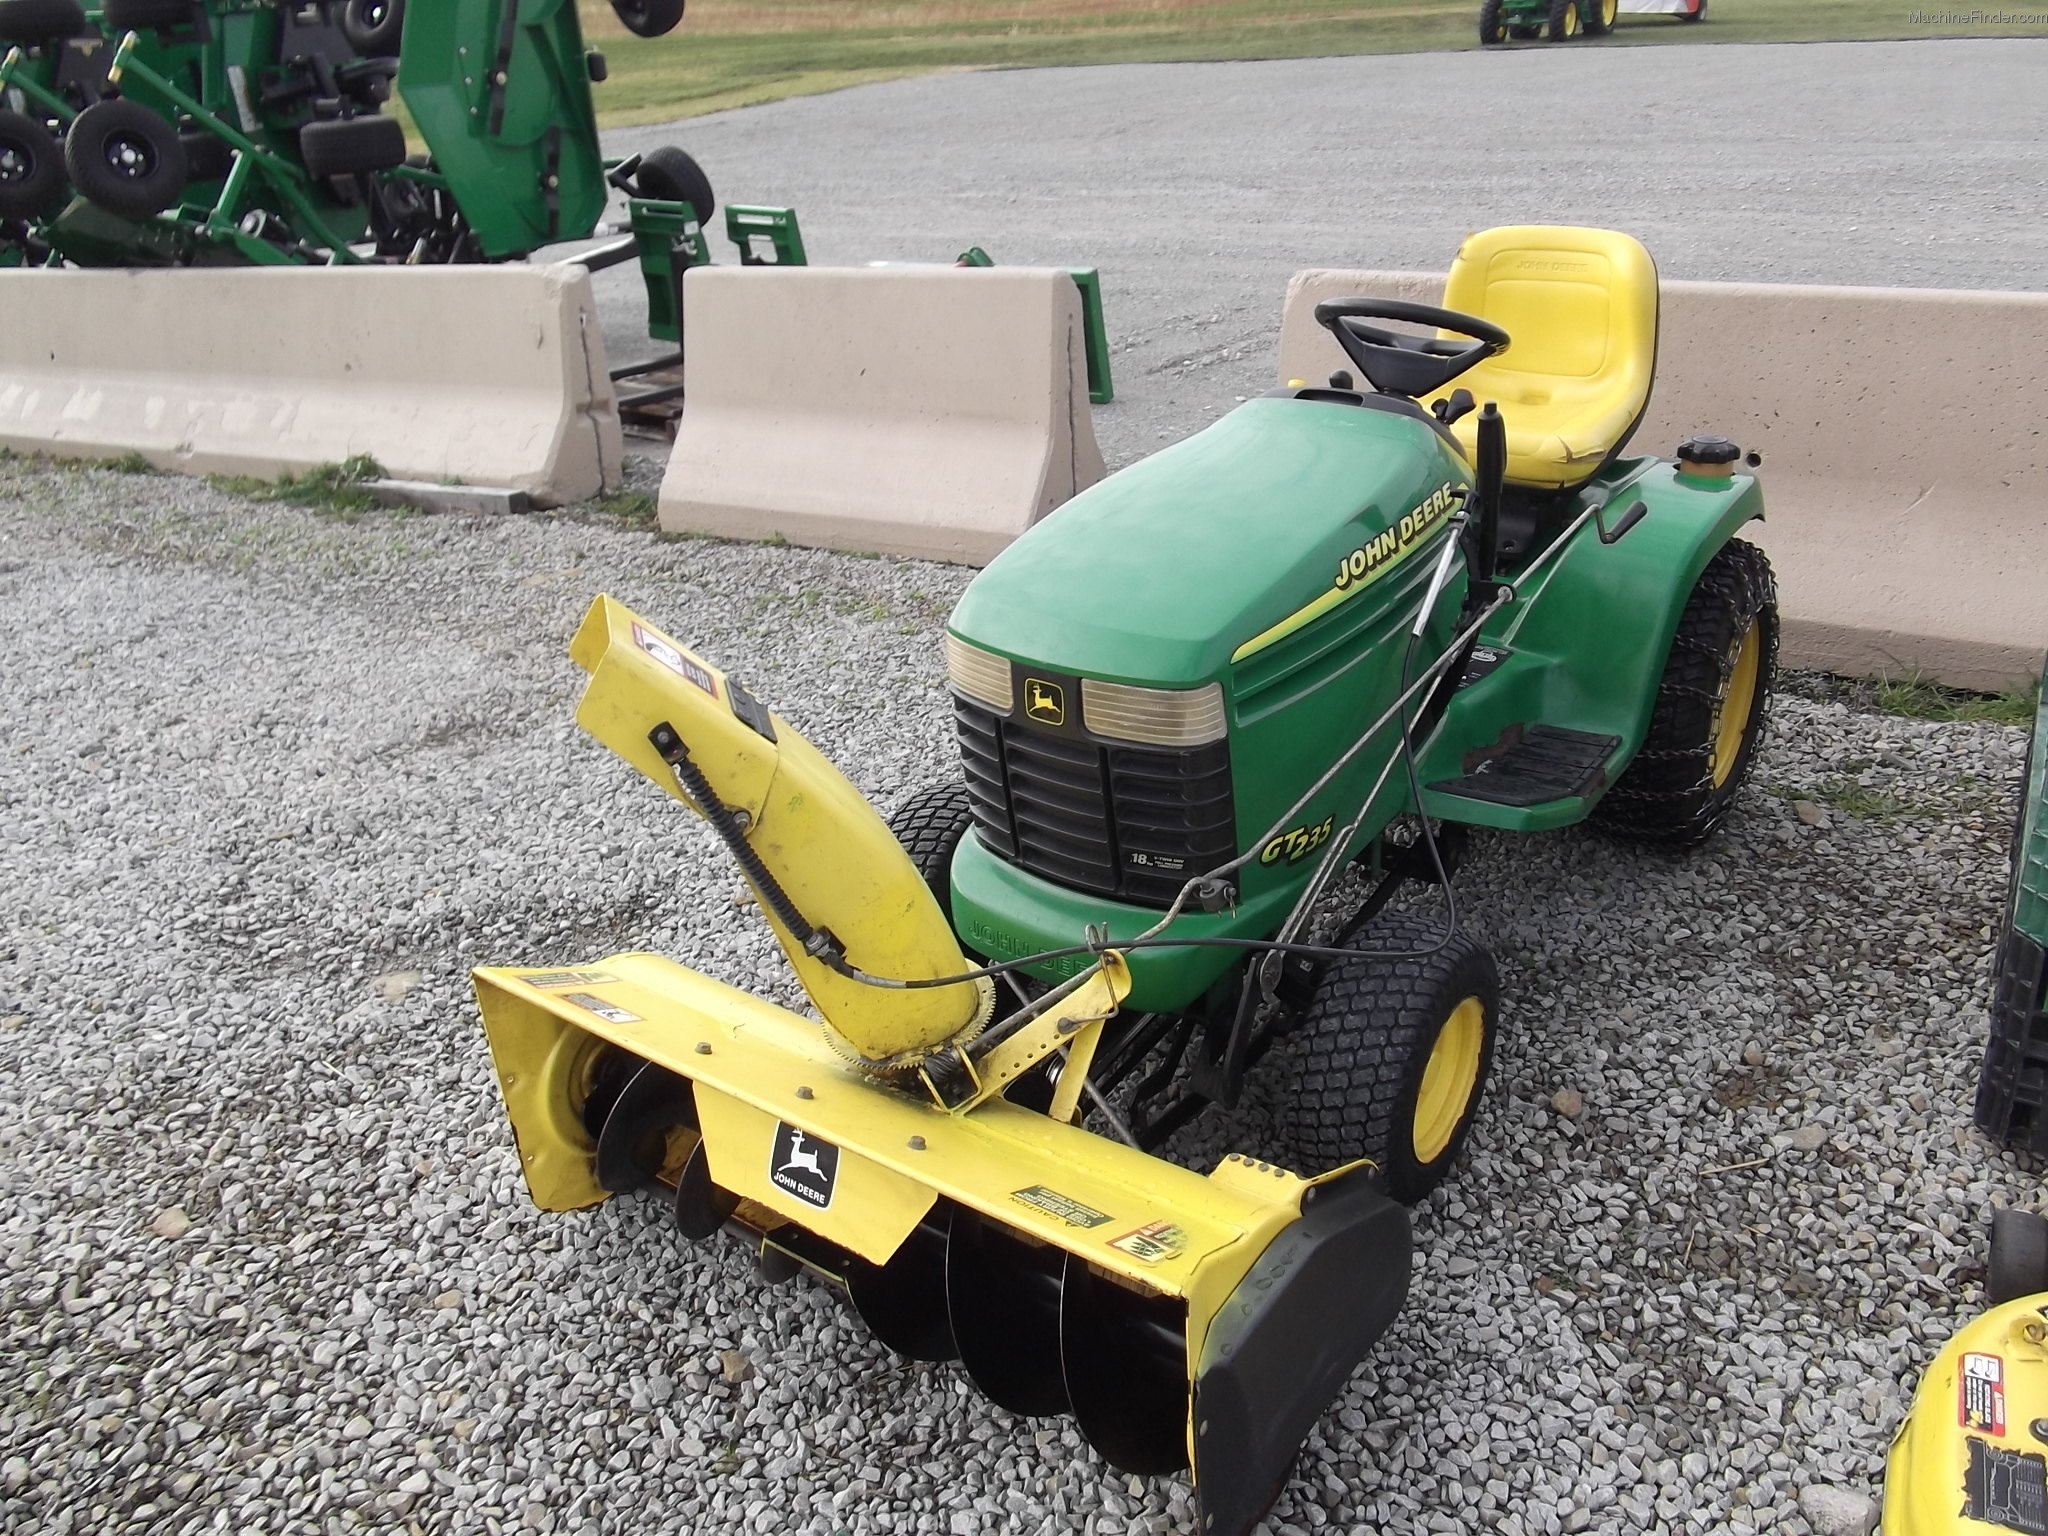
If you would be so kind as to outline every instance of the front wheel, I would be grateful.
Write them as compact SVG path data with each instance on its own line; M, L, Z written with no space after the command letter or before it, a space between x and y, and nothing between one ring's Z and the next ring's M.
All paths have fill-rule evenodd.
M1730 540L1707 564L1686 604L1669 651L1644 745L1593 813L1593 820L1613 833L1645 842L1691 846L1704 840L1722 823L1752 769L1764 735L1779 643L1779 616L1773 571L1763 551L1743 540Z
M1578 37L1582 29L1582 16L1580 0L1551 0L1548 20L1547 35L1550 41L1563 41Z
M1613 29L1618 12L1618 0L1584 0L1585 5L1584 20L1584 31L1587 36L1604 36Z
M1483 0L1479 15L1479 38L1482 46L1504 43L1507 36L1507 28L1502 19L1503 0Z
M1499 980L1490 954L1474 938L1410 913L1382 914L1357 935L1363 953L1329 962L1310 999L1288 1056L1298 1070L1291 1107L1293 1149L1302 1172L1323 1171L1363 1158L1378 1164L1390 1196L1410 1205L1423 1199L1448 1176L1476 1117L1492 1056L1499 1009Z
M950 871L956 850L973 825L972 804L965 784L951 783L928 787L909 796L887 820L891 829L951 923Z

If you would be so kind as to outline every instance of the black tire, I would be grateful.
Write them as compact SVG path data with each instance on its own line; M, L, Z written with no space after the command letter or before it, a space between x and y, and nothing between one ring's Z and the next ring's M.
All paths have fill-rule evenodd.
M53 211L65 200L67 184L60 145L43 123L20 112L0 110L0 219L37 219Z
M1993 1306L2048 1291L2048 1221L2036 1214L2012 1208L2001 1208L1993 1210L1987 1281L1987 1296Z
M359 54L366 58L397 57L400 52L404 15L404 0L347 0L340 14L339 24L344 37Z
M685 0L611 0L614 11L621 23L635 35L648 38L666 35L682 21L685 11Z
M1774 575L1765 553L1745 541L1731 540L1708 562L1687 602L1669 651L1645 744L1593 813L1593 820L1609 832L1639 841L1687 847L1704 841L1725 818L1752 769L1766 731L1779 639L1779 620ZM1741 673L1751 636L1756 650L1745 708ZM1723 736L1723 725L1739 718L1739 736Z
M715 197L709 178L695 159L676 146L662 146L644 154L633 178L637 195L644 199L686 203L691 207L699 225L708 227L715 207Z
M382 171L404 165L408 152L403 128L396 119L377 116L318 121L308 124L299 132L299 153L308 175L316 179Z
M1480 43L1485 46L1503 43L1507 37L1507 28L1501 18L1503 0L1482 0L1478 23Z
M39 47L50 42L86 35L91 30L78 0L0 0L0 42L28 47Z
M1457 1159L1479 1108L1493 1052L1499 1008L1499 982L1490 953L1461 931L1425 959L1393 959L1359 956L1329 961L1302 1017L1289 1055L1297 1070L1289 1136L1300 1173L1322 1172L1363 1157L1378 1164L1392 1197L1413 1205L1440 1185ZM1410 914L1394 913L1377 917L1356 936L1360 948L1404 953L1431 950L1443 937L1439 923ZM1476 1042L1455 1036L1444 1042L1452 1054L1438 1064L1452 1076L1431 1086L1435 1112L1424 1108L1424 1086L1439 1043L1455 1017L1462 1032L1477 1028ZM1475 1000L1480 1005L1476 1021L1464 1009Z
M1603 36L1612 31L1618 8L1618 0L1581 0L1584 34L1589 37Z
M965 784L951 783L928 787L909 796L889 818L889 826L927 884L950 923L952 917L950 871L956 849L973 824L971 801Z
M185 155L188 184L216 182L225 179L232 167L234 151L228 143L211 132L200 130L180 134L179 141Z
M166 119L132 101L116 98L90 105L71 123L64 142L64 161L72 183L87 200L120 217L141 221L164 211L176 204L186 184L186 158L174 128Z
M101 11L103 26L113 32L165 30L190 25L195 19L195 0L104 0Z
M1578 37L1582 29L1582 0L1551 0L1546 33L1550 41L1564 41Z

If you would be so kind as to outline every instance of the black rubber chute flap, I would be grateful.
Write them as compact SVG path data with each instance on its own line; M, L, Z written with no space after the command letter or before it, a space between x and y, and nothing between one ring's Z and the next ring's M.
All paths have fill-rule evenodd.
M1381 1192L1368 1170L1317 1188L1302 1215L1271 1243L1216 1316L1205 1339L1194 1391L1194 1477L1203 1512L1202 1536L1243 1536L1255 1528L1286 1481L1304 1439L1405 1302L1411 1270L1411 1235L1407 1210Z

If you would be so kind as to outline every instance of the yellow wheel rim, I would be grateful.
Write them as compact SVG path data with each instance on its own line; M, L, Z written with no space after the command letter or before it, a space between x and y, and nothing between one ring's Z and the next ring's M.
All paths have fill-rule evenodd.
M1442 1156L1466 1116L1479 1076L1486 1031L1485 1005L1478 997L1467 997L1452 1011L1436 1038L1418 1090L1412 1135L1415 1160L1426 1166Z
M1758 620L1753 618L1736 644L1734 662L1720 701L1712 765L1712 781L1715 789L1725 785L1733 773L1744 746L1755 699L1760 670L1761 645Z
M1601 0L1601 19L1603 27L1610 27L1614 24L1618 11L1618 0Z
M1580 31L1580 14L1576 3L1567 5L1565 13L1565 19L1564 32L1567 37L1574 36Z

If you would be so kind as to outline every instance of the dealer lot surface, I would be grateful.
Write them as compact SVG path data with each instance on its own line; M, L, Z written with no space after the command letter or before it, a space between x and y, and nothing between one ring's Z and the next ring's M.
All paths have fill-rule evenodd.
M768 547L656 542L605 519L328 518L170 478L59 470L0 463L0 670L12 708L0 770L0 1349L0 1527L10 1531L1187 1531L1187 1487L1108 1473L1064 1423L1012 1420L950 1370L894 1360L809 1284L765 1290L730 1247L689 1248L642 1202L556 1219L527 1208L463 975L471 963L566 961L646 946L793 1002L780 962L703 830L576 732L566 638L592 592L610 589L734 671L885 803L943 774L953 755L936 639L968 571ZM2039 1174L1978 1141L1967 1115L2021 732L1893 719L1787 696L1754 786L1720 839L1688 858L1641 853L1581 832L1480 842L1463 889L1470 920L1501 957L1509 1027L1467 1168L1419 1217L1412 1303L1316 1434L1270 1524L1277 1530L1742 1530L1788 1519L1809 1480L1871 1489L1917 1370L1979 1297L1980 1221L1990 1202L2033 1198ZM624 145L680 136L735 198L796 203L818 260L945 256L979 242L1007 261L1089 260L1107 271L1122 399L1096 416L1110 458L1126 462L1267 384L1284 275L1306 264L1442 265L1463 229L1529 216L1609 223L1643 235L1672 277L2048 286L2038 79L2048 44L1960 44L1526 53L938 77L617 136ZM1282 1061L1232 1136L1208 1127L1176 1149L1190 1160L1265 1147Z

